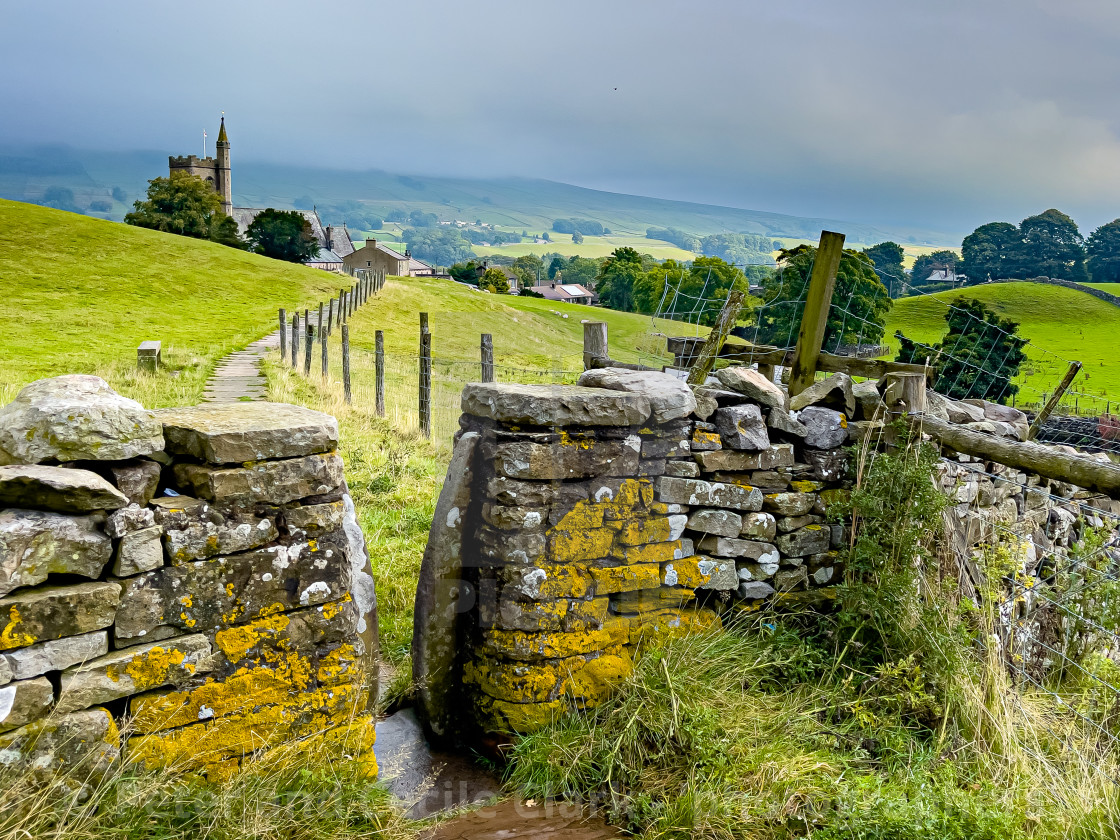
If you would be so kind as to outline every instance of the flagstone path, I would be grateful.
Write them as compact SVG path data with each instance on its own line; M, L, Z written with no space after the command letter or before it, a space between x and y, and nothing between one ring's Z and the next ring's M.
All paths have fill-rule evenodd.
M228 402L265 400L267 395L267 382L259 367L263 356L280 345L279 330L274 332L240 350L231 353L219 361L214 372L204 387L203 402Z

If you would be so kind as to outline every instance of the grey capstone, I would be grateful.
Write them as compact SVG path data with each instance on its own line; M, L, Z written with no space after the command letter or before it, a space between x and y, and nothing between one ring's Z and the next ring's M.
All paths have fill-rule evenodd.
M854 416L856 403L853 391L853 385L851 377L844 373L836 373L823 380L815 382L803 391L790 399L789 407L793 411L798 411L813 405L822 404L842 410L849 416Z
M46 580L49 574L74 574L97 579L111 558L112 543L99 527L102 519L100 515L71 516L41 511L11 509L0 511L0 597L20 587L35 585Z
M66 513L83 513L98 510L114 510L127 504L127 498L104 479L90 471L51 466L14 464L0 467L0 506L24 508L37 508Z
M771 407L785 407L787 399L785 392L773 382L752 368L737 365L721 369L714 374L722 385L733 391L744 394L759 403Z
M499 383L470 383L464 387L461 402L462 413L510 424L541 426L629 426L637 424L649 417L651 410L649 399L641 394L570 385L536 386Z
M215 464L229 464L263 460L285 459L329 452L337 448L339 437L337 420L330 415L295 405L265 402L203 403L197 406L160 410L155 413L162 423L167 451L177 455L186 455Z
M162 426L152 413L139 404L116 393L100 377L84 375L68 375L34 381L23 388L12 403L0 409L0 464L35 464L47 461L63 462L84 460L101 461L125 460L163 450Z
M578 380L578 385L639 394L648 398L652 415L651 421L658 424L688 416L696 410L696 399L686 383L672 374L653 371L637 371L620 368L606 368L585 371Z
M724 445L735 450L759 451L769 449L770 442L765 423L758 405L746 404L721 408L715 413L715 422Z
M848 435L845 415L839 412L818 406L811 406L799 412L797 418L807 429L805 440L805 446L817 449L830 449L838 447L845 443Z
M227 468L190 464L175 464L174 473L178 485L194 496L211 501L221 500L224 504L245 506L263 502L277 504L282 504L310 496L327 494L338 489L343 482L343 463L337 452L276 461L264 461L244 467Z

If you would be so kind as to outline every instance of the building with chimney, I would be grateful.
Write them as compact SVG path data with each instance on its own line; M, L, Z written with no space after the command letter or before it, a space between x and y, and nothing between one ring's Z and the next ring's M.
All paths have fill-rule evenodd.
M169 172L184 171L209 183L222 199L222 208L226 215L233 215L230 155L230 147L225 127L223 114L214 157L200 158L194 155L180 156L169 156Z

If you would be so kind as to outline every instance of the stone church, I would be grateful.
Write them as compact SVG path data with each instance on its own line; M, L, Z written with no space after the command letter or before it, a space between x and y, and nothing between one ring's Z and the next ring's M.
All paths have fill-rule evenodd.
M223 115L216 145L216 156L200 158L194 155L180 156L169 156L169 172L184 171L209 183L221 197L223 212L233 217L238 225L239 233L243 236L251 222L266 208L234 207L232 198L230 148ZM324 226L315 209L311 211L299 211L307 219L322 251L332 252L340 258L344 258L355 251L347 227Z

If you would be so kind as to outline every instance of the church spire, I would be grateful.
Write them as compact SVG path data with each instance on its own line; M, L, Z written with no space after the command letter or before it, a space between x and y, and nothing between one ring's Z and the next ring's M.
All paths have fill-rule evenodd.
M221 124L219 134L217 140L218 143L228 143L228 139L226 133L224 122L224 111L221 120Z

